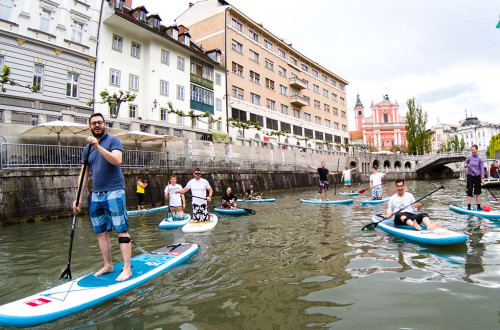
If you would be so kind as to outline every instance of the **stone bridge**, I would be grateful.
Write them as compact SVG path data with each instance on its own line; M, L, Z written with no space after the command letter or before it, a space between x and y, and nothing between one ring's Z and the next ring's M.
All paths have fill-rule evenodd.
M439 153L432 156L424 160L418 161L415 168L418 176L425 176L434 173L441 173L446 170L445 165L450 163L461 162L465 161L470 152L466 151L462 151L458 152Z

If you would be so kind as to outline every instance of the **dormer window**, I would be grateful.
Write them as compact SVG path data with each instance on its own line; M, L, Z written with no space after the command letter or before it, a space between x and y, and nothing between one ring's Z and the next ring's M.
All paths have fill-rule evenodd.
M178 30L174 28L172 30L172 37L176 40L178 40Z
M123 11L123 6L124 0L115 0L115 9L122 11Z
M144 23L146 22L146 13L144 11L140 10L139 9L138 16L138 20Z
M155 17L154 19L153 17L153 28L158 29L159 29L160 25L160 21L159 19Z

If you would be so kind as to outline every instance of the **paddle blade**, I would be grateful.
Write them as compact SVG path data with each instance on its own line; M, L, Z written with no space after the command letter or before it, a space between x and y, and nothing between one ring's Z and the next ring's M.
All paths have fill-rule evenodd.
M68 262L68 265L64 272L61 275L59 279L72 279L71 271L70 269L70 265Z
M361 189L363 190L358 191L358 193L362 194L366 192L366 189Z
M257 212L251 209L244 208L244 210L248 213L252 215L255 215L256 213Z
M376 223L371 223L367 225L362 228L362 231L369 231L374 230L379 223L380 222L374 222Z
M489 212L491 211L491 207L487 205L483 205L482 210L485 212Z

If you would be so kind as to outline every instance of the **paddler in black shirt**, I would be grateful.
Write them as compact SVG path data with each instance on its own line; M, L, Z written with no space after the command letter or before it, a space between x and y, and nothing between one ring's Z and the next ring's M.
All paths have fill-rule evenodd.
M322 201L321 194L324 189L325 193L325 200L329 201L328 196L329 184L328 179L328 175L333 175L339 173L337 172L328 172L330 171L324 167L326 166L324 161L321 162L321 167L319 168L314 167L309 164L306 166L312 169L317 169L320 178L319 180L319 184L318 199Z

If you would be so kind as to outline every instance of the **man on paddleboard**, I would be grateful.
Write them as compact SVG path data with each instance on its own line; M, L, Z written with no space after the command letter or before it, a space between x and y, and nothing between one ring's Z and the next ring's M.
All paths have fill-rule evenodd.
M464 167L468 169L467 176L466 192L467 196L468 210L471 210L471 204L473 193L476 195L477 210L481 210L481 186L485 184L484 177L484 163L482 158L478 154L478 146L474 144L471 148L472 154L468 156L464 163Z
M261 196L259 195L253 195L255 194L254 189L254 184L251 183L249 187L250 188L245 191L245 196L247 200L250 200L261 199Z
M207 202L211 202L213 191L208 181L200 176L202 175L200 168L195 168L193 174L194 178L190 180L184 188L175 192L176 193L185 193L190 190L192 194L192 203L193 221L197 221L201 222L206 221L210 221L210 214L208 213ZM210 196L206 196L206 192L208 190Z
M427 213L417 213L421 206L421 203L416 203L413 194L405 191L405 184L403 179L398 179L395 181L397 193L392 196L389 201L386 213L386 218L391 218L394 213L394 221L395 225L407 225L413 227L421 232L422 229L420 225L422 223L426 226L428 231L438 228L440 225L440 220L432 224Z
M238 199L237 198L232 192L232 188L228 186L225 192L222 196L222 200L221 204L222 208L226 208L235 209L237 205L236 201Z
M322 199L321 195L324 190L325 192L325 200L329 201L328 197L329 185L328 179L328 175L333 175L339 173L337 172L333 173L331 172L327 169L324 167L326 166L324 161L321 162L321 166L320 168L316 168L310 165L311 164L306 164L307 167L312 169L316 169L318 172L320 178L319 179L319 183L318 200Z
M115 281L123 281L128 279L132 274L130 261L131 257L131 241L128 231L129 230L125 194L125 183L121 168L123 148L121 142L117 137L108 135L106 131L106 123L102 114L96 113L90 117L89 124L92 136L87 138L88 145L84 148L82 155L82 161L88 160L89 166L84 174L82 165L80 177L84 175L83 184L81 188L84 192L90 172L93 179L93 188L89 212L94 231L97 235L100 249L104 260L104 267L93 275L97 276L114 271L111 252L111 243L108 233L113 227L118 234L118 240L123 260L123 270ZM79 212L83 193L77 207L75 200L73 204L73 212Z
M352 192L351 183L351 171L353 171L357 168L356 167L349 169L347 164L345 167L345 169L342 173L341 181L345 182L344 183L344 193L350 193Z
M387 170L385 173L379 173L376 166L373 166L371 170L373 172L370 176L370 189L372 189L372 199L375 200L381 200L382 198L382 189L381 184L382 186L382 178L387 174Z
M183 195L176 194L176 192L182 189L181 185L177 183L177 178L174 174L170 178L170 183L165 187L164 192L164 196L168 201L168 205L173 217L177 219L184 219L184 215L183 211L185 208L185 196Z

